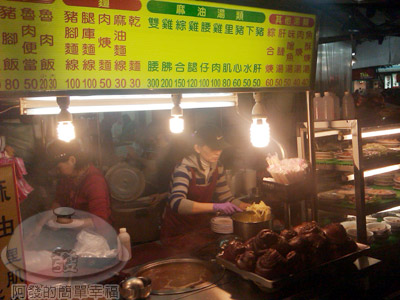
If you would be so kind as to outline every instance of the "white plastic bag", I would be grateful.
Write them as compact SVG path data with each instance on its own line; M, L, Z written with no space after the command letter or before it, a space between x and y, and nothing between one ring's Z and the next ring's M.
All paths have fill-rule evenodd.
M85 257L105 257L109 258L117 256L118 250L116 249L111 250L105 238L99 234L94 232L90 232L86 230L82 230L77 236L77 241L75 245L74 250L78 256Z

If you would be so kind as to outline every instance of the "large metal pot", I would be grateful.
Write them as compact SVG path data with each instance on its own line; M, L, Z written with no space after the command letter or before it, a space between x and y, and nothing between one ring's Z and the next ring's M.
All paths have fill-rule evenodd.
M257 221L257 219L254 212L248 211L239 212L232 215L233 225L234 234L235 234L246 240L256 235L261 229L271 228L271 220L265 221Z

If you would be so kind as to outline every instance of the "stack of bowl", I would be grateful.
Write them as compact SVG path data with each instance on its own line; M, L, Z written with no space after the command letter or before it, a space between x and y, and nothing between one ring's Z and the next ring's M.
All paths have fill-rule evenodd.
M391 231L394 232L399 232L400 230L400 218L398 217L397 217L388 216L383 218L385 222L391 226Z
M348 235L349 236L355 240L357 240L357 229L355 228L350 228L346 230L346 231ZM366 231L367 235L367 243L370 244L372 243L374 234L372 231L368 230Z
M374 235L374 240L377 241L384 241L388 239L391 232L391 226L385 222L372 222L374 223L369 223L366 225L367 229L368 230L372 231Z
M233 222L231 218L227 216L219 216L211 219L211 228L213 232L221 234L229 234L233 233Z

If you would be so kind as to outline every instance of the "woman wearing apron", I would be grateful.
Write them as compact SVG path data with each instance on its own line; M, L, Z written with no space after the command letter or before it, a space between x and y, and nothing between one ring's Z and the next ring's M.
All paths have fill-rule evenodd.
M184 158L176 167L172 175L169 194L168 202L165 209L161 229L161 241L166 244L170 244L167 239L203 230L209 230L211 218L218 212L229 215L237 211L241 211L250 205L234 198L227 184L224 168L218 161L222 151L226 144L221 133L220 129L214 126L204 126L195 132L193 149L194 153Z

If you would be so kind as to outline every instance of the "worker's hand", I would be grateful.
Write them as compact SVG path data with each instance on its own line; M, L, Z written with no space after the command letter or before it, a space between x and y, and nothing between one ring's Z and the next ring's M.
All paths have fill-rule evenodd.
M239 212L243 211L242 209L235 205L230 202L226 202L224 203L214 203L213 206L213 210L227 214L232 214L235 212L239 211Z

